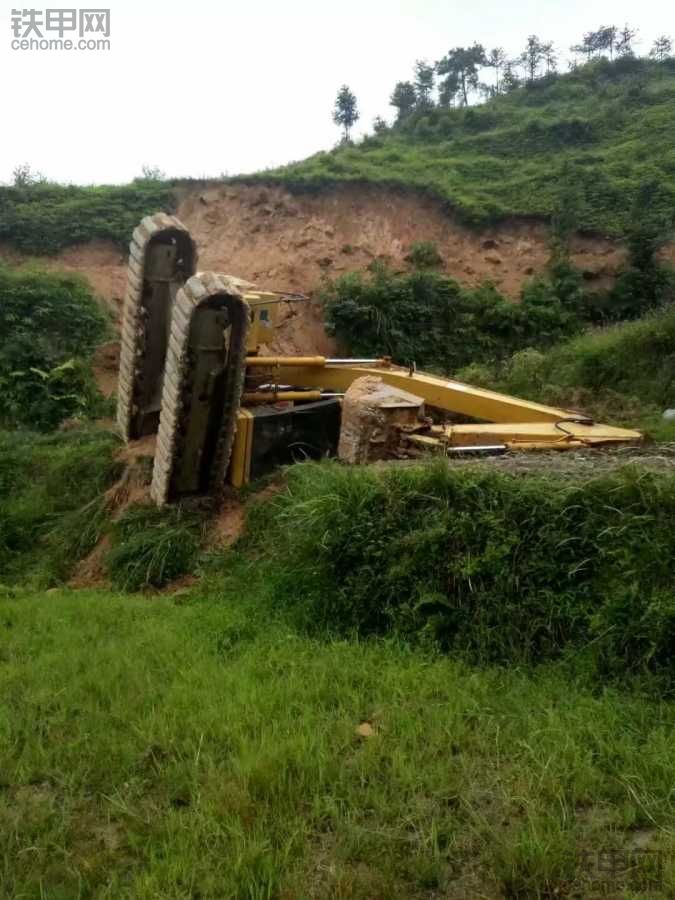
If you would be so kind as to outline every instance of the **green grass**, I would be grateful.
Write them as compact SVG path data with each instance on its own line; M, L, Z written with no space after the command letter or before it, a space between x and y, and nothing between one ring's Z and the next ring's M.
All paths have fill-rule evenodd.
M660 64L644 60L602 60L561 76L552 76L480 106L462 110L432 109L382 136L372 136L355 146L341 147L244 180L276 181L298 190L319 191L334 184L378 184L423 191L441 199L468 224L484 225L509 216L550 217L558 205L561 183L574 184L581 201L577 222L581 228L615 235L622 234L630 220L630 209L642 180L658 180L671 204L675 193L675 66L673 59Z
M112 547L107 556L106 565L113 587L120 590L133 591L151 587L160 588L184 574L192 572L196 561L199 548L199 519L188 514L179 507L158 508L153 505L139 504L128 508L125 512L112 526Z
M531 399L584 410L602 420L644 429L656 440L675 440L675 424L661 421L662 410L675 405L675 307L671 306L637 320L593 330L542 353L530 350L515 354L508 362L493 366L469 366L455 373L461 380L488 386Z
M0 584L27 583L46 587L68 577L75 562L93 548L108 523L102 495L120 472L113 458L119 442L111 433L90 429L44 436L25 432L0 432Z
M362 636L396 634L481 664L529 665L562 658L600 682L636 676L647 679L654 689L674 692L675 599L671 565L675 554L675 476L634 467L594 475L517 475L482 466L455 468L444 463L350 469L335 463L299 465L288 471L288 490L251 513L252 540L261 550L271 602L311 633Z
M391 642L323 641L300 636L260 600L261 581L254 565L232 555L227 577L211 577L199 590L168 598L125 597L102 591L6 596L0 617L0 886L3 896L18 898L369 898L624 896L652 900L673 895L675 820L672 791L674 706L607 689L594 695L550 668L529 676L518 671L477 670ZM374 734L361 738L355 729L368 722Z
M68 246L97 239L107 239L126 249L133 231L142 217L160 210L171 211L176 203L171 184L147 180L138 180L129 185L78 186L42 183L0 188L0 240L25 253L45 255L53 254Z

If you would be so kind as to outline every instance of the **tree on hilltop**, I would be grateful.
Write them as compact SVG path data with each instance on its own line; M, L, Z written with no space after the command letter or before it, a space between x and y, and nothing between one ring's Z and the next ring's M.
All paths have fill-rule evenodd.
M492 49L486 57L485 65L495 70L495 89L498 94L500 91L500 75L507 62L506 54L503 48L498 47Z
M627 24L619 31L618 38L616 42L616 49L617 55L622 57L633 56L634 54L632 43L635 39L637 37L638 29L633 29Z
M415 108L417 97L414 85L409 81L398 81L390 98L390 105L394 106L397 110L397 122L403 121Z
M452 89L456 84L461 106L468 106L469 93L477 89L479 82L479 69L486 65L486 57L484 48L481 44L475 43L470 48L456 47L450 50L443 59L437 63L437 73L445 78L441 85L441 91L446 98Z
M673 47L670 37L663 35L656 39L649 53L649 56L659 62L663 61L671 56Z
M414 87L415 91L416 105L421 108L427 108L433 106L433 101L432 97L435 80L435 68L424 60L417 60L415 64L415 76Z
M343 140L345 143L349 142L351 129L358 120L360 116L358 110L356 97L347 85L343 85L338 92L335 103L333 114L333 122L343 128Z

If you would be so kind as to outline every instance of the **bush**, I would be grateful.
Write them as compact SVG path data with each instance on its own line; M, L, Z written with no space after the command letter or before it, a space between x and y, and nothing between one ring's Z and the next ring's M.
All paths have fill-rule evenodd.
M599 306L599 312L605 319L614 321L638 317L675 299L675 273L672 268L659 260L658 253L672 235L674 218L672 198L655 179L641 184L633 204L632 215L626 234L628 253L627 265L619 274L615 285Z
M172 211L175 203L171 186L153 179L143 179L126 186L95 186L85 187L44 182L5 187L0 186L0 240L25 253L38 254L54 254L65 247L94 240L110 240L119 246L126 248L133 230L143 216L162 210Z
M289 492L271 502L265 528L252 526L270 553L275 602L291 606L306 627L366 635L391 633L428 641L482 663L534 663L574 652L588 657L595 670L617 674L652 672L675 688L675 595L671 570L675 551L675 477L630 469L591 479L563 477L523 477L477 468L450 468L445 463L395 469L345 469L333 463L300 465L289 471Z
M430 241L416 241L411 244L408 254L405 258L415 269L420 270L437 268L442 265L443 261L435 243Z
M6 427L27 427L43 430L54 429L65 417L95 414L101 401L86 359L106 334L106 319L85 281L76 276L29 269L12 270L0 265L0 333L4 336L0 348L0 422Z
M179 508L174 507L163 509L148 505L137 505L129 508L112 527L112 546L107 558L107 568L113 586L119 590L136 591L149 587L160 588L178 577L191 571L195 563L199 545L197 520L189 517Z
M545 346L579 329L580 323L574 311L566 308L564 299L557 297L555 283L542 278L525 290L521 305L507 300L491 283L475 288L464 288L452 279L430 271L417 271L401 276L378 264L369 275L350 273L329 284L323 292L327 328L356 356L390 355L399 363L415 362L422 367L451 372L464 365L505 358L516 350L534 343Z

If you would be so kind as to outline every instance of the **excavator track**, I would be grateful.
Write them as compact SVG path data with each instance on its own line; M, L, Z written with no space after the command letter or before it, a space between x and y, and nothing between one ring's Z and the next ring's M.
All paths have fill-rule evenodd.
M223 485L232 449L245 376L247 335L250 321L250 310L237 279L211 273L203 273L189 279L178 293L174 304L161 401L161 411L150 495L159 506L189 494L218 493Z
M125 442L157 431L162 382L173 307L178 289L195 273L197 256L195 245L184 225L175 217L162 213L144 218L134 232L130 246L126 295L124 304L118 389L117 422Z

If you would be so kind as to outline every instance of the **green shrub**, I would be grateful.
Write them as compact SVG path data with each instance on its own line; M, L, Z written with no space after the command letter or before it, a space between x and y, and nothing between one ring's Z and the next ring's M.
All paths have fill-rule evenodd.
M564 306L569 298L556 296L557 284L542 277L523 292L523 301L518 305L506 299L491 283L475 288L462 287L454 280L430 271L418 271L402 275L394 273L382 265L375 265L369 275L350 273L327 285L323 294L327 327L356 356L390 355L399 363L415 362L423 367L449 372L467 364L504 358L516 350L532 343L546 346L579 329L580 321L574 311Z
M436 244L431 241L416 241L411 244L408 254L405 258L416 270L434 269L442 265L443 261L441 257Z
M0 346L0 422L6 427L22 426L42 430L52 430L66 417L93 415L98 410L101 400L86 359L106 334L106 319L85 281L77 276L31 269L10 269L0 265L0 332L3 336Z
M160 588L178 577L191 571L195 563L199 546L198 526L196 519L189 517L179 508L174 507L162 509L148 505L131 506L120 519L114 523L112 531L112 546L107 558L107 568L113 586L119 590L136 591L149 587Z
M529 664L574 653L588 659L597 671L617 674L651 672L675 688L675 595L671 570L675 551L675 477L630 468L596 478L524 477L477 468L451 468L444 463L397 469L347 469L334 464L296 466L289 473L289 493L272 501L265 529L252 525L269 551L276 603L291 607L307 627L377 636L391 631L420 640L427 640L474 661Z

